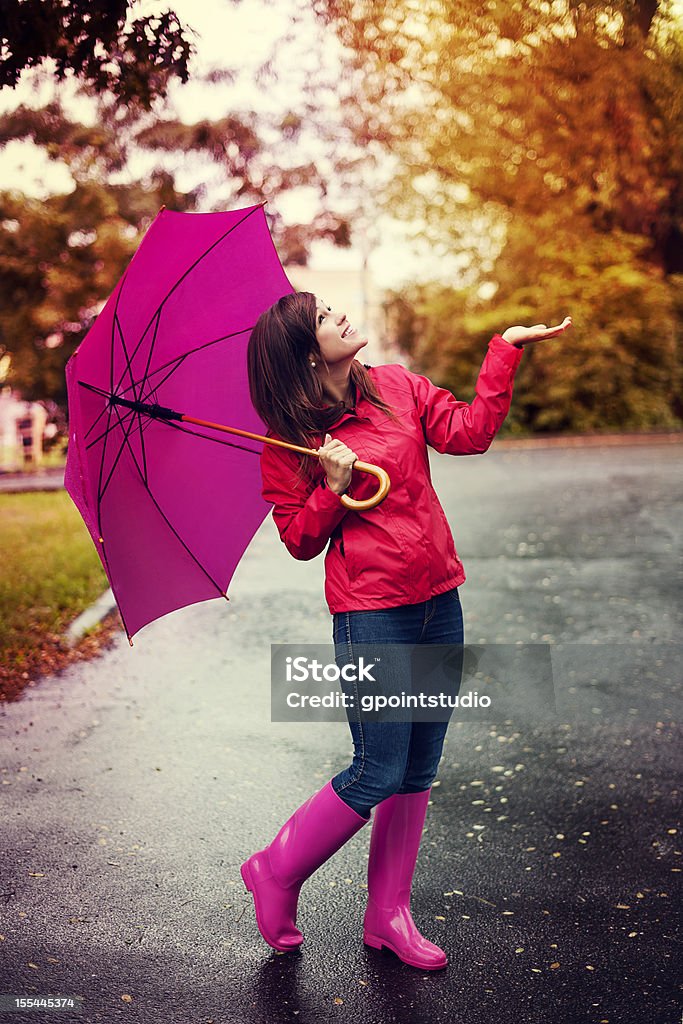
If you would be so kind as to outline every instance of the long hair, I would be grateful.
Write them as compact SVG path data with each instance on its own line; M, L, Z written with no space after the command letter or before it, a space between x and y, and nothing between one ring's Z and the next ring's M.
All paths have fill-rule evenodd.
M251 334L247 349L247 363L251 401L260 418L282 439L305 447L318 448L324 441L325 433L347 407L342 401L325 407L325 395L319 378L310 365L311 356L317 362L323 362L316 335L317 299L312 292L299 292L283 296L260 316ZM350 376L357 400L361 396L396 420L393 410L379 395L366 368L355 358L351 363ZM297 482L305 475L313 479L313 465L318 463L318 458L297 453L300 463Z

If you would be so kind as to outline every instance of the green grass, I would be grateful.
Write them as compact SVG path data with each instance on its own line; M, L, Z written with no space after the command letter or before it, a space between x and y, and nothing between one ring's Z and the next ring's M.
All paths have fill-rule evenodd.
M89 534L78 512L65 491L0 494L0 675L6 679L51 668L50 652L64 651L63 633L74 618L97 598L109 585Z

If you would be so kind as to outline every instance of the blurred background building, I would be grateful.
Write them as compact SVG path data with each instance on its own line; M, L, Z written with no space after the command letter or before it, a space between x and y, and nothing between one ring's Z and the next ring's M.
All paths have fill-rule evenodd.
M0 389L0 471L11 471L20 469L25 466L37 466L42 462L43 452L43 442L45 437L48 414L43 405L39 403L21 400L14 395L10 387L6 386Z
M360 361L376 366L392 360L387 335L386 319L382 303L386 292L375 284L367 268L319 269L294 265L285 267L288 278L297 290L312 292L338 312L345 313L349 322L368 338L368 344L357 354Z

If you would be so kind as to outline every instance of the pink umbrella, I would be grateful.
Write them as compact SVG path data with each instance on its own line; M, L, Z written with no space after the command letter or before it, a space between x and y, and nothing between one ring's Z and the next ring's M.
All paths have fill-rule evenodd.
M227 588L241 557L272 506L261 497L260 442L279 444L311 454L315 451L263 437L267 428L254 409L249 398L246 351L250 333L260 314L284 294L294 292L274 249L262 204L222 213L187 214L161 210L93 326L66 366L70 435L64 484L89 529L117 602L128 639L153 619L190 604L227 595ZM357 461L354 467L379 477L381 487L368 503L344 499L349 508L371 507L385 496L390 484L384 470ZM241 424L240 428L224 426L226 417ZM243 441L228 440L225 434L239 435Z

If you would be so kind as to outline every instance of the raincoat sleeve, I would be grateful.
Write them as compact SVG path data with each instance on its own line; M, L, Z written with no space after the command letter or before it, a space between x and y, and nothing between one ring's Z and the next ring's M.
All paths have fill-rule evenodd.
M309 560L321 553L325 548L332 534L347 512L340 496L326 486L324 473L320 483L307 482L305 478L296 484L298 459L295 453L277 446L264 444L261 456L262 497L273 505L272 515L282 540L290 553L297 559Z
M493 335L477 379L475 398L471 404L457 400L449 390L435 386L427 377L407 371L427 444L439 452L454 455L481 454L486 452L503 423L511 405L514 376L523 354L523 348L517 348L498 335Z

